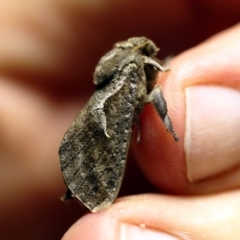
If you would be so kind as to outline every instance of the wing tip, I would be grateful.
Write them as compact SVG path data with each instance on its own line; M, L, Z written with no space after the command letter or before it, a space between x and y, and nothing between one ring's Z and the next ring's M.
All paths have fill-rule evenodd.
M96 206L92 209L91 210L90 208L91 212L95 213L103 210L111 206L112 204L112 202L106 201L105 201L100 204Z

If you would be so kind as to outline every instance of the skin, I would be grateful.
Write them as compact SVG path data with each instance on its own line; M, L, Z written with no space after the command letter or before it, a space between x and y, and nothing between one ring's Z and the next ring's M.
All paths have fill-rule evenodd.
M1 31L0 48L0 157L0 217L1 239L58 239L64 235L63 239L161 239L237 239L239 235L239 188L240 184L238 123L240 118L238 113L240 98L239 42L240 32L240 25L231 26L239 20L239 3L230 0L227 6L215 1L210 1L194 4L187 1L163 3L158 6L154 3L139 6L135 1L129 2L96 1L92 3L71 1L67 3L59 1L27 1L23 4L15 1L14 8L8 0L1 3L0 26ZM166 131L151 104L146 106L141 117L141 142L136 144L136 131L134 130L122 192L126 196L118 199L111 207L100 213L83 215L84 211L79 205L72 203L65 205L59 199L65 189L59 167L57 152L62 136L93 91L92 74L98 60L110 47L112 43L136 35L146 35L162 48L160 58L174 52L175 57L171 59L171 72L158 75L158 83L161 84L175 130L181 140L177 144ZM127 8L138 15L134 19L128 12L122 20L121 13ZM119 30L114 27L121 22Z

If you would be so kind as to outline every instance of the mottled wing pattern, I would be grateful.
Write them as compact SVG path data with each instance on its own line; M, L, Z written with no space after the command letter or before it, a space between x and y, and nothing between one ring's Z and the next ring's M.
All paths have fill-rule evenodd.
M134 112L137 102L137 95L139 79L137 65L131 64L125 67L130 69L122 69L123 73L116 75L106 86L101 89L97 89L84 108L77 117L72 125L65 134L60 146L59 153L62 173L67 186L74 196L92 211L98 211L112 204L117 196L123 178L131 135ZM106 116L107 133L110 137L106 136L102 127L99 123L101 120L96 118L94 110L104 102L104 112ZM110 89L117 87L121 89L104 101L100 98L108 93Z

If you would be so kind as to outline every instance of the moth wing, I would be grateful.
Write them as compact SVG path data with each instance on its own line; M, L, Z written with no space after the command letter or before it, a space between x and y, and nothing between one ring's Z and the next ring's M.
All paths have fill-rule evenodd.
M112 204L118 194L122 181L126 164L126 160L131 136L133 119L137 98L138 78L137 69L130 71L124 75L119 75L114 77L111 82L101 89L97 89L84 108L76 118L72 125L65 134L60 146L59 152L61 168L64 179L68 188L76 198L80 200L87 208L94 212L101 210ZM101 110L106 118L106 128L107 134L111 137L107 137L102 127L101 118L98 114L97 110L101 105L105 106ZM120 89L103 101L105 95L106 96L116 88L117 87Z

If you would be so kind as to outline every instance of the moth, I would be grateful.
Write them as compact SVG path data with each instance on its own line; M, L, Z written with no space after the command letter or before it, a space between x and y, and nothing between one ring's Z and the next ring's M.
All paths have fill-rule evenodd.
M178 138L174 130L170 119L167 113L167 105L159 85L156 85L156 79L159 71L164 72L169 70L169 67L162 64L155 56L159 50L152 41L144 37L134 37L124 41L116 43L113 49L103 56L96 67L93 81L96 86L96 90L85 106L81 111L65 134L60 144L59 155L62 174L68 190L64 198L75 197L87 207L90 211L95 212L101 211L109 206L113 203L117 196L123 179L133 123L135 122L139 123L139 116L143 108L146 103L152 103L163 122L166 128L173 136L176 142Z

